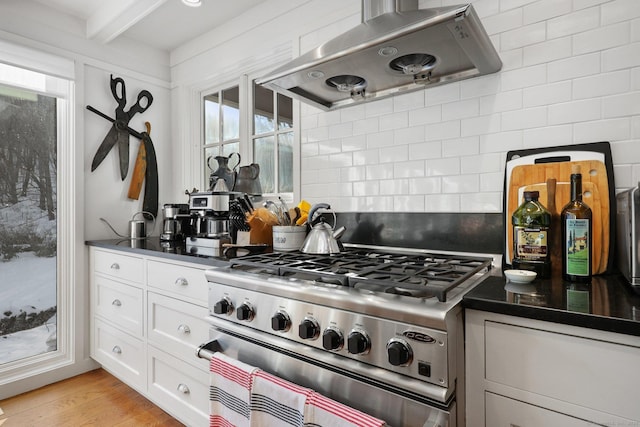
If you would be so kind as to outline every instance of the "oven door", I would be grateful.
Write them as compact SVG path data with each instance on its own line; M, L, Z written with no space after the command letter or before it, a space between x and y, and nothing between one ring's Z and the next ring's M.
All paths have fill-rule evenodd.
M198 352L199 357L210 358L213 351L221 352L227 356L256 367L286 380L314 390L332 399L383 420L390 426L425 427L456 427L456 400L443 404L386 385L381 377L388 374L382 370L371 367L371 377L366 377L335 365L331 360L335 355L325 353L317 349L248 328L244 328L214 317L207 317L212 326L210 334L212 341L202 346Z

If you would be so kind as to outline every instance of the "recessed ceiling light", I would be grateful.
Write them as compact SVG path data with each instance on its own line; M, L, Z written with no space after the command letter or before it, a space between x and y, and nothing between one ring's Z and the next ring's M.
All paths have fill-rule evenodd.
M202 0L182 0L183 4L184 4L191 7L198 7L202 5Z

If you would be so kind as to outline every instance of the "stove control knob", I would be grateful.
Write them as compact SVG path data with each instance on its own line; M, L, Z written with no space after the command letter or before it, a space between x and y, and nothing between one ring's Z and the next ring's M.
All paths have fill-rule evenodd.
M349 333L347 341L348 352L352 354L364 354L368 353L371 347L371 343L369 337L363 332L353 331Z
M323 333L322 338L323 348L330 351L333 350L339 350L343 348L344 342L344 338L342 332L338 328L332 327L328 327Z
M247 302L246 302L242 304L236 309L236 316L238 320L245 321L249 321L253 320L255 312L251 304Z
M291 321L289 317L286 312L282 311L278 311L272 316L271 321L271 326L274 331L280 331L285 332L289 330L291 326Z
M233 305L230 300L229 298L225 297L224 298L220 300L214 305L214 309L213 310L215 314L222 314L229 315L232 313L233 309Z
M406 366L410 364L413 358L413 353L411 348L408 343L398 339L391 339L387 345L388 360L391 365L396 366Z
M311 339L311 340L319 338L320 328L318 322L312 318L305 318L299 325L299 337L303 339Z

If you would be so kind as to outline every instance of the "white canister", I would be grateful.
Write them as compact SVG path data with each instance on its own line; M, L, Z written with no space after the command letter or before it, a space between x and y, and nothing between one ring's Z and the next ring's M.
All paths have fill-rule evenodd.
M276 251L294 251L299 250L302 246L306 237L306 226L273 226L273 249Z

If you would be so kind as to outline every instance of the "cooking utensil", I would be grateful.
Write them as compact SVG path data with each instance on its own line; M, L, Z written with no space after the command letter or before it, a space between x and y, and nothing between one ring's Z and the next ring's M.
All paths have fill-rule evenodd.
M346 227L341 227L334 230L336 219L335 212L333 212L334 224L330 225L325 222L322 216L317 223L313 224L315 213L321 209L331 210L330 205L325 203L319 203L312 207L308 217L311 228L300 250L302 253L317 254L336 254L342 252L344 249L338 239L344 234Z
M137 156L132 175L128 192L128 198L138 200L140 193L141 192L146 170L146 150L143 142L141 141L139 145ZM151 126L149 122L145 122L146 131L150 136Z
M128 111L124 110L127 102L126 97L126 90L124 81L121 77L114 78L112 74L110 84L112 94L118 105L115 111L115 119L112 126L99 147L92 161L91 171L94 171L101 163L114 145L118 145L121 180L125 179L128 171L129 161L129 133L127 129L130 119L137 113L142 113L148 109L152 103L154 97L146 89L139 92L136 102Z

